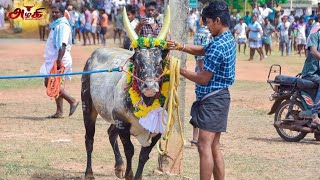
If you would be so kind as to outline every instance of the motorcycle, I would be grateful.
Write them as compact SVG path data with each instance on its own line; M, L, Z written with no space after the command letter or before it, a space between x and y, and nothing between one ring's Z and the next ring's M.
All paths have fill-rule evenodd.
M318 85L311 81L301 78L301 74L294 76L281 75L281 66L276 64L275 64L270 67L267 83L269 83L274 92L274 93L270 95L270 101L274 101L274 102L268 115L274 114L274 126L279 136L284 140L290 142L297 142L301 140L309 133L314 133L316 140L320 140L320 131L318 127L311 124L313 118L309 117L303 117L300 112L306 111L310 111L314 104L314 100L316 96ZM275 78L271 80L272 76Z

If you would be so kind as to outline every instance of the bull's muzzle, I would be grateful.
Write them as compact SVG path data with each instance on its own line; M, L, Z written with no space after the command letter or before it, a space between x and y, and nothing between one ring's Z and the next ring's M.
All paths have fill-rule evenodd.
M151 97L155 96L158 91L159 93L159 83L153 79L147 79L147 81L146 79L142 85L141 92L147 97Z

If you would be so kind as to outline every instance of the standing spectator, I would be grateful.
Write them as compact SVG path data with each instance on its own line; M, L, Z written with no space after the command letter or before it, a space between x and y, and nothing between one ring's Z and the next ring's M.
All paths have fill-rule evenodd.
M193 16L194 11L192 9L189 13L189 14L187 18L188 29L190 34L191 39L192 38L194 37L195 29L195 25L196 19L194 15Z
M111 21L112 21L112 12L111 14L112 8L112 2L111 4L110 0L105 0L104 3L104 7L105 11L108 16L108 22Z
M262 19L264 19L268 17L269 15L269 14L273 13L272 9L271 9L265 5L263 5L263 8L261 14Z
M62 66L66 67L64 73L70 73L72 70L72 58L70 52L72 43L72 39L71 28L68 20L64 16L65 8L59 3L52 6L51 9L52 16L53 21L50 25L51 30L49 34L49 37L46 43L44 58L45 60L44 64L41 66L40 73L43 74L49 74L54 65L55 61L57 61L57 69L59 70ZM60 89L59 96L55 99L57 108L56 113L47 117L48 118L63 118L63 99L67 100L70 105L70 109L69 116L71 116L75 111L79 103L76 99L70 96L64 89ZM48 84L49 78L45 78L44 83L46 87ZM67 79L71 77L66 76Z
M84 41L85 41L85 26L86 22L85 17L84 8L82 8L82 13L81 13L79 18L80 22L80 32L82 36ZM80 37L79 40L80 41L81 41Z
M117 14L114 19L115 26L114 29L114 44L115 42L117 34L119 37L120 45L121 43L121 39L123 28L123 17L121 13L121 9L118 9L117 12Z
M162 25L161 23L154 19L154 13L156 9L156 2L152 1L148 3L146 3L146 16L142 18L138 24L137 25L135 30L139 36L146 37L150 36L151 37L157 37L160 32Z
M277 4L276 2L275 10L279 12L281 11L281 7L278 2Z
M303 17L305 23L307 23L310 17L307 13L305 8L304 10L303 8L303 13L302 17Z
M130 24L135 31L137 31L136 29L137 25L139 22L137 18L136 17L137 12L135 7L129 4L130 5L126 5L126 9L128 18L130 22ZM124 41L123 46L124 49L130 49L131 43L130 39L127 35L127 33L125 33Z
M277 26L278 25L281 23L282 23L283 18L285 15L284 14L284 10L280 10L279 16L277 17L279 17L278 20Z
M100 28L98 24L99 20L99 14L98 10L97 10L93 8L91 8L92 12L91 11L92 16L91 29L91 33L93 40L93 44L96 45L96 41L95 41L97 37L97 41L99 45L99 39L100 31L99 27Z
M75 12L75 9L71 6L73 5L69 5L67 9L68 11L70 16L69 21L72 28L72 44L75 44L76 32L76 24L79 18L79 16L77 12Z
M146 7L144 1L142 0L140 4L139 2L139 11L140 17L144 17L146 13Z
M84 9L85 20L84 35L84 43L83 45L85 46L88 39L89 43L90 44L91 44L91 40L90 39L89 34L91 31L91 27L92 17L91 13L88 8L88 7L85 6Z
M292 10L289 16L289 21L292 25L293 21L294 23L296 19L295 20L295 15L296 13L294 9L293 12Z
M273 11L270 13L269 14L267 18L269 19L271 24L274 26L276 24L276 20L275 17L276 19L276 14L277 12L274 8L274 7L269 8Z
M208 28L206 25L207 25L206 20L206 18L202 16L201 18L202 20L202 24L200 28L197 32L194 37L194 45L205 46L209 43L212 38L212 37ZM195 56L196 64L195 72L199 72L203 70L203 64L204 56ZM189 142L191 142L191 146L196 145L198 141L199 129L200 128L194 127L193 128L193 139ZM198 89L200 85L196 83L196 89ZM200 97L197 96L197 92L196 95L198 100Z
M240 20L242 17L240 14L240 10L238 8L236 16L236 23L238 24Z
M309 19L308 22L306 30L306 38L308 38L310 34L311 30L313 27L313 19Z
M269 55L271 55L271 43L272 39L271 36L274 31L275 33L275 29L271 24L268 18L266 18L264 22L264 24L262 24L262 28L263 32L262 41L263 45L265 48L265 57L267 57L269 51Z
M4 9L2 5L0 5L0 29L3 29L5 26L5 20L4 17L5 19L5 14ZM41 36L40 34L40 38L41 40Z
M235 27L237 23L236 22L236 14L237 13L233 12L234 13L230 12L230 24L229 29L233 35L234 36L235 36L235 32L234 27Z
M254 54L256 49L260 56L260 60L263 60L264 58L263 52L262 49L262 41L261 39L262 29L261 25L257 22L257 18L256 15L253 15L252 18L252 22L249 26L247 30L247 31L249 34L249 40L250 52L250 56L249 61L253 60Z
M297 43L298 49L298 53L301 57L301 51L303 48L305 52L306 39L306 35L305 34L306 30L306 26L307 26L305 22L304 24L304 19L302 15L299 19L299 21L295 26L297 30Z
M292 22L289 30L289 37L291 40L291 47L293 47L293 51L296 53L298 48L297 47L297 26L299 19L300 18L296 17L294 18L294 22Z
M318 2L317 12L317 16L320 16L320 2Z
M290 43L289 34L290 22L288 22L288 20L287 16L284 16L281 23L277 26L277 28L280 32L280 41L281 55L284 56L284 50L286 46L286 55L289 56L290 52Z
M316 20L317 16L315 11L313 9L311 16L310 14L309 18Z
M245 45L244 46L244 50L243 52L245 55L246 45L246 40L247 42L246 33L247 25L242 18L239 20L239 24L236 25L234 29L235 29L235 32L237 35L238 50L240 54L241 44Z
M228 8L224 1L213 1L203 10L203 14L207 19L207 25L214 39L205 47L192 45L186 45L182 47L179 43L172 41L168 41L168 49L172 50L177 49L194 55L195 54L205 56L204 61L203 70L196 73L183 68L180 69L180 74L190 80L199 84L201 86L196 90L200 98L192 105L192 117L191 124L199 128L198 150L200 159L200 180L207 180L213 177L218 180L222 180L225 179L225 169L223 155L221 151L220 142L221 133L226 131L228 118L228 114L230 103L230 95L228 87L234 83L236 54L236 45L233 37L229 30L228 30L230 19Z
M247 25L251 24L251 17L249 11L246 11L246 14L243 19L244 19L244 21L246 24Z
M99 17L100 22L100 24L99 22L101 28L100 33L101 43L104 45L102 46L106 46L106 38L105 36L107 32L108 22L108 15L106 14L104 9L100 9L99 11L100 15L100 19Z

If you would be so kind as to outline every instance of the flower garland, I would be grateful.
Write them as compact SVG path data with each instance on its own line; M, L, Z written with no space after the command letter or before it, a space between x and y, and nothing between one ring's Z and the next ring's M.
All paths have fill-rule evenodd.
M131 46L133 49L140 48L149 48L158 47L163 50L167 48L167 42L164 40L156 38L148 37L137 37L139 38L133 41L132 40Z
M140 92L134 88L134 83L136 83L137 82L133 79L132 75L128 74L126 76L126 81L127 85L131 86L128 91L131 102L134 108L134 112L133 112L136 117L144 117L151 111L161 106L162 107L163 106L168 95L169 87L170 71L165 68L164 67L165 74L163 78L163 82L161 88L161 93L159 97L155 99L152 105L151 106L147 106L143 101L142 97L140 96ZM128 65L128 71L131 73L135 72L134 71L133 64Z

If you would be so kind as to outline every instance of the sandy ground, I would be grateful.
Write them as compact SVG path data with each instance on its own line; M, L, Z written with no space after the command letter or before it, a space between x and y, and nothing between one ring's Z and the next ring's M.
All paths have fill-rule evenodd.
M76 113L71 117L58 120L49 120L44 118L55 111L54 101L47 97L41 79L26 81L18 81L18 88L5 88L0 90L0 179L82 179L85 168L85 162L84 129L81 108L77 109ZM319 170L316 166L318 161L316 156L319 151L319 143L312 140L312 135L308 135L305 141L298 143L286 143L280 139L272 126L272 116L265 116L272 103L268 101L268 95L272 92L265 82L267 77L270 64L244 61L242 56L237 61L236 77L237 81L231 90L232 96L232 103L228 133L222 138L222 149L225 156L227 179L307 179L314 178L319 179ZM43 62L43 54L45 42L34 39L23 40L11 39L0 39L0 74L9 75L38 74L40 66ZM97 179L115 179L113 172L113 156L106 135L108 124L99 118L97 125L93 159L94 169ZM153 170L156 166L157 153L154 149L151 154L151 159L145 171L146 179L198 179L198 161L197 150L186 145L184 152L184 174L179 177L155 176ZM86 60L98 46L86 46L76 45L72 47L73 71L82 71ZM194 97L194 84L187 81L186 96L186 138L191 139L191 129L187 122L189 110ZM71 82L67 82L66 90L80 101L80 76L74 76ZM186 65L190 70L194 70L194 60L189 60ZM107 47L114 47L120 44L113 45L113 40L109 40ZM288 67L283 70L293 74L295 71ZM68 107L65 102L65 114L68 114ZM0 81L0 83L7 83L10 81Z

